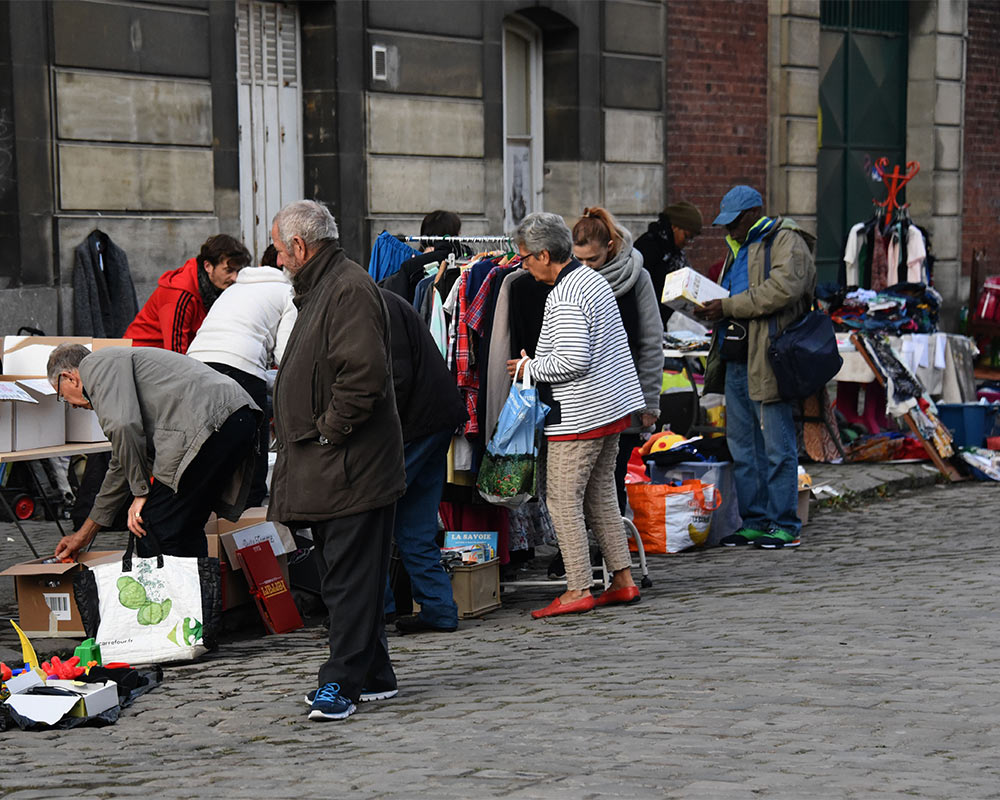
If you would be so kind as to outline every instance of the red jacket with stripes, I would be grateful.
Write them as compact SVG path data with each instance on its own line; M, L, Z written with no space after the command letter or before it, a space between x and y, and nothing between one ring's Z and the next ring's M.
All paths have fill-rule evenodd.
M185 354L195 334L206 317L207 312L198 288L197 259L192 257L180 268L166 272L160 278L156 289L124 333L124 338L132 338L133 346L158 347Z

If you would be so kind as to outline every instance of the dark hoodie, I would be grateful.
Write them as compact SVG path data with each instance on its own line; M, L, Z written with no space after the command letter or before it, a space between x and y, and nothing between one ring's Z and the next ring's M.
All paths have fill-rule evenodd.
M665 215L661 214L657 220L649 224L647 231L635 241L634 246L643 256L643 267L650 272L656 297L658 302L664 330L673 310L659 302L667 274L690 264L682 250L676 246L670 221Z
M185 354L195 334L206 317L207 309L199 288L197 258L191 258L181 267L162 274L156 289L124 333L124 338L132 338L133 346L158 347Z

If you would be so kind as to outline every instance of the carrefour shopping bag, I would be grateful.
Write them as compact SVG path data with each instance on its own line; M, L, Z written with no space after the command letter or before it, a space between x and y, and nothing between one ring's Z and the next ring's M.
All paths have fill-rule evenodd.
M704 545L709 536L712 513L721 502L721 496L714 485L695 480L688 480L677 486L666 484L638 483L627 484L626 488L635 526L641 536L645 552L654 554L677 553L690 548ZM632 550L636 547L630 543Z
M487 502L513 508L519 507L536 494L536 473L539 439L549 407L539 399L537 388L531 383L529 359L524 358L518 363L524 367L521 383L514 379L506 402L500 413L496 429L488 444L478 474L476 487Z
M120 661L135 665L191 660L216 647L215 639L221 616L221 578L218 559L168 556L141 558L133 556L135 537L130 534L129 543L122 561L96 565L79 573L74 580L74 591L87 636L97 639L105 663Z

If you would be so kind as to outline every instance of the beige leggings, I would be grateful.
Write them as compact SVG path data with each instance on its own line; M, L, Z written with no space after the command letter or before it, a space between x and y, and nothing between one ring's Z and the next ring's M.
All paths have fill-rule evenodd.
M554 525L567 574L567 589L576 591L588 589L592 583L587 527L588 522L595 535L609 570L615 572L631 565L631 560L616 494L614 476L619 434L596 439L548 442L546 477L546 503Z

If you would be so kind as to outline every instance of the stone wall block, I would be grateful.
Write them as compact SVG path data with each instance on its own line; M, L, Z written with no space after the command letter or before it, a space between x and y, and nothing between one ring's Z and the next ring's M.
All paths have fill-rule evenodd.
M480 160L441 158L421 158L370 156L368 160L369 208L372 214L426 213L429 209L444 208L460 213L483 213L485 182L484 163Z
M604 199L605 206L615 214L654 215L658 213L662 206L663 182L663 167L656 165L607 164L603 165Z
M961 210L961 180L958 172L939 172L934 175L934 193L933 212L935 216L943 216L958 215Z
M958 126L962 124L962 112L963 90L962 84L957 82L938 82L936 89L935 120L938 124Z
M469 102L401 97L380 93L368 93L368 149L372 153L482 158L484 154L484 116L482 102Z
M62 144L58 147L59 167L59 197L62 208L76 210L139 211L214 211L214 187L212 151L205 150L77 145Z
M605 129L604 133L605 149L604 157L607 162L618 162L662 163L663 158L663 116L657 113L653 114L612 109L604 111Z
M820 28L814 20L791 17L782 18L781 66L817 67L819 62L819 49Z
M963 79L965 62L964 53L964 39L960 36L943 36L936 37L936 77L940 79L959 80Z

